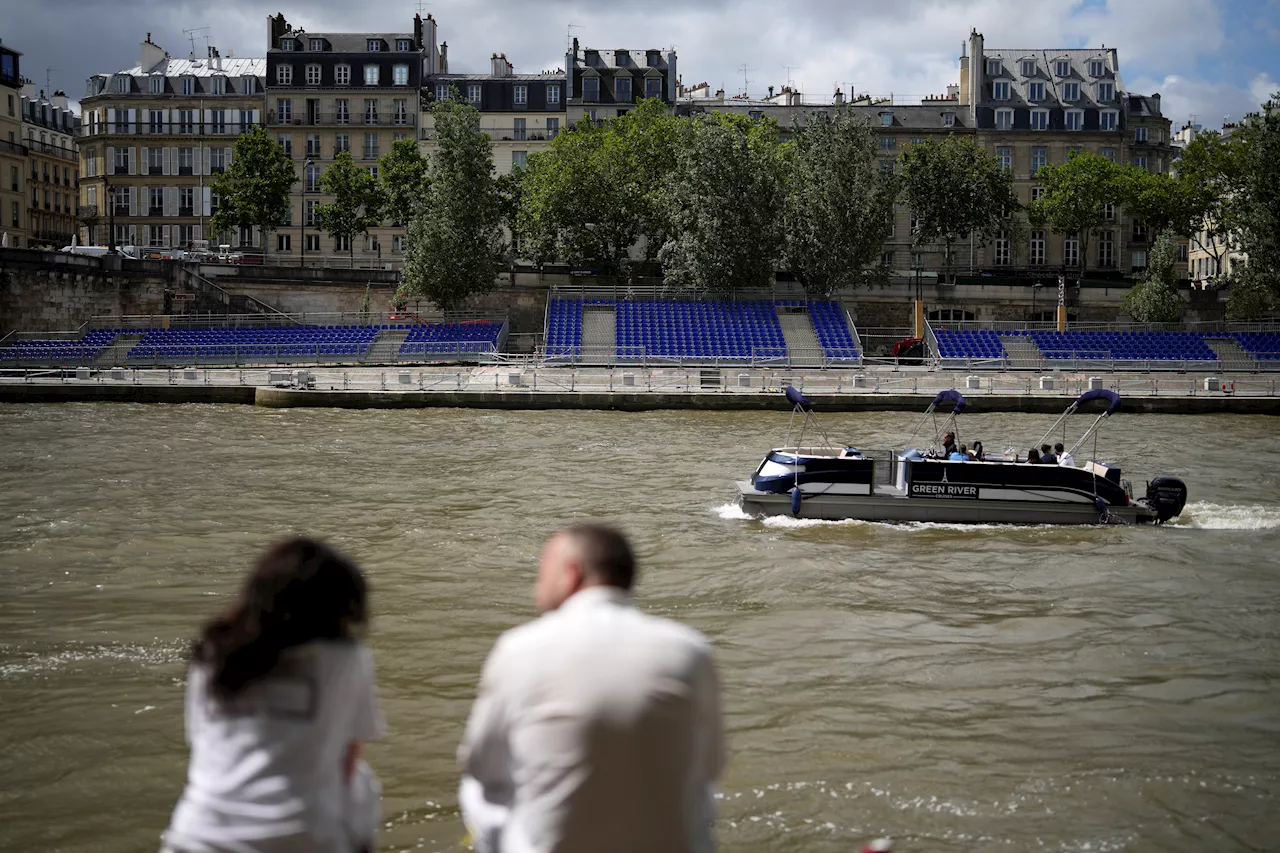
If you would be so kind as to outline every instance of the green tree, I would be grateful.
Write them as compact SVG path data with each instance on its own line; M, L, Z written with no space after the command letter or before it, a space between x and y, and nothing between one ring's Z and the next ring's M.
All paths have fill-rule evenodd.
M470 296L492 289L502 265L503 247L500 200L494 179L490 137L480 129L479 112L468 104L452 99L432 105L438 150L430 159L429 180L425 203L415 214L409 226L403 284L400 295L425 297L444 310L456 309Z
M1189 226L1190 243L1213 258L1217 269L1223 269L1223 261L1228 252L1238 249L1241 224L1239 199L1243 188L1245 166L1242 139L1237 136L1224 138L1216 131L1201 134L1185 147L1176 164L1178 179L1193 189L1193 204Z
M526 169L520 167L513 167L512 171L495 179L501 222L511 236L511 260L513 264L517 253L515 244L518 239L518 217L523 195L523 181Z
M1264 319L1275 315L1276 293L1280 291L1280 282L1266 280L1257 267L1249 263L1237 263L1235 267L1219 286L1228 287L1228 298L1226 306L1227 319L1235 321L1251 321Z
M1238 200L1241 225L1241 247L1248 256L1248 266L1257 280L1273 286L1280 285L1280 93L1276 93L1259 114L1250 117L1241 131L1244 163L1244 178Z
M942 140L913 145L902 155L904 198L918 223L912 242L918 247L941 244L944 250L944 275L950 280L952 268L952 250L956 241L970 237L983 244L996 234L1018 205L1012 191L1012 176L994 158L967 139L951 135Z
M1044 190L1040 198L1029 205L1030 222L1038 226L1045 225L1061 235L1077 235L1080 241L1079 272L1082 277L1087 261L1090 236L1093 230L1110 224L1105 214L1105 205L1118 203L1122 197L1121 168L1106 158L1096 154L1076 151L1071 153L1066 164L1042 166L1037 173L1037 180Z
M666 106L659 99L645 99L626 114L597 125L587 120L557 136L548 149L530 157L522 179L517 224L523 253L539 264L559 260L577 266L597 268L604 275L629 276L633 270L632 250L641 245L646 259L651 259L662 241L664 226L659 197L666 176L674 168L676 119L668 114Z
M427 158L423 156L416 141L410 137L394 141L390 151L379 160L379 172L378 185L382 217L403 226L410 222L417 208L424 200L429 183Z
M1183 177L1175 177L1165 173L1154 173L1142 167L1131 166L1122 169L1119 175L1120 202L1131 217L1145 226L1147 247L1151 246L1161 234L1168 232L1180 236L1189 236L1205 203L1203 188Z
M254 126L237 138L230 164L223 173L212 176L210 183L212 190L219 198L219 205L210 222L213 233L232 232L241 227L257 227L266 246L270 233L290 221L290 195L297 178L292 160L262 126Z
M891 234L898 183L895 174L877 169L878 137L866 120L841 110L835 116L816 112L794 130L794 142L781 150L785 191L783 210L783 255L791 272L811 296L825 298L844 288L862 284L877 273L883 243Z
M346 240L354 266L354 241L357 235L365 234L380 222L379 208L381 207L377 181L367 169L356 165L349 151L338 153L334 163L320 176L319 189L333 197L333 201L316 207L316 225L334 238Z
M748 120L740 116L717 114L694 117L680 126L675 168L668 179L660 200L669 235L659 251L666 282L695 291L726 293L736 288L769 286L781 251L781 215L784 202L776 125L772 121Z
M1166 229L1157 239L1149 255L1147 268L1141 281L1131 288L1125 299L1125 308L1134 319L1143 323L1175 323L1181 320L1186 305L1178 290L1175 275L1178 253L1177 243L1172 232Z

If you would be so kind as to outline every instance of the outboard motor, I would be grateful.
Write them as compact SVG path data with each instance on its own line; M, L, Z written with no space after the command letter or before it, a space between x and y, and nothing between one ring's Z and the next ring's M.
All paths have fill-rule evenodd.
M1167 476L1158 476L1147 483L1146 502L1157 512L1157 523L1162 523L1167 520L1179 516L1186 503L1187 497L1187 488L1183 481L1175 477Z

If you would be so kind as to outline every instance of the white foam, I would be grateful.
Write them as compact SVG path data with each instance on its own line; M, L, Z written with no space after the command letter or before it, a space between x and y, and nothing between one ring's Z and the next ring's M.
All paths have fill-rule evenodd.
M739 503L727 503L722 505L712 508L712 512L720 518L726 520L753 520L755 517L746 512Z
M1272 507L1259 505L1224 505L1207 502L1193 502L1187 504L1180 516L1170 523L1175 526L1197 529L1218 529L1259 530L1280 528L1280 507Z

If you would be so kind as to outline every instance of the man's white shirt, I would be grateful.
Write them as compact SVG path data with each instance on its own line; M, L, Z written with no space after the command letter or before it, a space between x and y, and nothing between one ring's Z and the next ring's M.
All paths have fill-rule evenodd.
M548 851L703 853L712 849L713 786L725 762L718 684L708 640L692 628L636 610L627 591L611 587L590 587L571 596L559 609L503 635L489 655L459 754L464 775L459 797L464 819L481 853L542 853Z

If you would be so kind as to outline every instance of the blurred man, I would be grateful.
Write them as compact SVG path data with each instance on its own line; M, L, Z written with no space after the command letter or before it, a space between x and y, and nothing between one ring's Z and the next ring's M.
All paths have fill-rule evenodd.
M613 529L582 524L556 532L543 549L534 594L540 618L503 634L488 657L459 754L464 777L458 797L467 826L480 853L585 853L643 851L658 853L705 853L712 849L713 787L725 761L717 679L707 638L691 628L637 611L629 593L635 574L635 558L625 538Z
M1073 457L1069 452L1065 451L1063 443L1056 443L1054 447L1059 466L1075 467L1075 461Z

